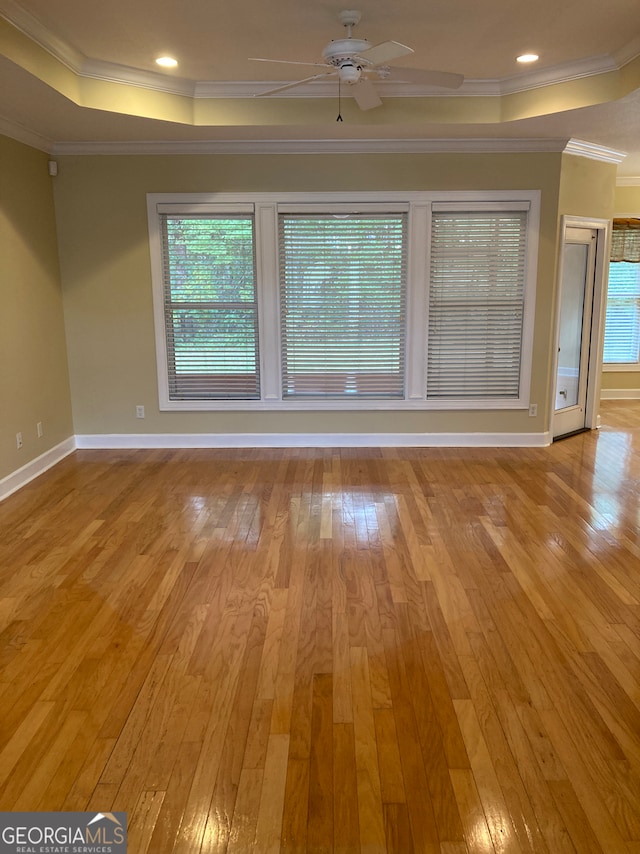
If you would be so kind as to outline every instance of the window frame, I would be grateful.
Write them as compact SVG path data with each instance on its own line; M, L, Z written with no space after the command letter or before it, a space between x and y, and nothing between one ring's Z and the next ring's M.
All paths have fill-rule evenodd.
M449 217L453 214L458 214L462 216L477 214L488 214L492 216L509 213L525 214L524 230L525 234L525 244L523 249L522 308L519 361L518 382L518 396L511 398L515 400L522 398L522 384L523 380L522 361L524 349L525 323L525 317L527 294L527 254L529 250L529 207L527 203L519 202L510 202L508 206L497 203L484 202L477 204L451 202L443 204L433 203L431 212ZM431 392L427 380L427 400L451 401L457 398ZM478 299L477 308L481 310L487 306L494 307L493 301L489 304ZM492 400L488 397L482 397L476 398L465 396L461 400ZM426 343L428 361L430 346L428 329ZM428 323L432 319L430 306L427 311ZM502 308L507 310L514 308L503 302ZM495 398L499 400L506 400L510 398L506 396ZM438 377L434 375L434 382L437 383ZM427 379L429 375L429 368L427 363ZM492 275L496 275L498 270L494 270ZM429 292L427 300L431 302ZM485 248L480 254L485 254ZM515 283L510 282L512 288ZM492 247L494 251L498 248Z
M602 367L604 372L640 372L640 349L639 347L638 359L634 362L620 362L604 361L604 349L603 352L603 363ZM615 261L608 261L608 273L610 277L612 267L621 262ZM608 291L605 309L605 317L604 336L606 336L606 312L608 309L609 293ZM640 278L640 264L634 264L638 269L638 273Z
M240 394L238 387L247 386L246 379L259 392L260 385L259 336L257 309L257 286L255 266L255 227L252 211L224 211L206 214L200 217L193 214L177 216L161 212L161 233L163 248L165 239L167 251L163 253L163 289L166 351L167 357L167 378L170 399L191 401L212 400L236 400L259 399L259 394L253 393L247 397ZM250 283L253 299L233 300L215 298L202 292L202 282L194 284L200 296L195 300L185 296L179 297L174 294L173 273L179 269L183 254L172 255L169 250L171 229L169 224L186 220L193 224L202 221L209 223L228 219L249 224L251 251L251 268ZM241 380L243 373L235 370L204 372L201 362L197 362L200 369L190 374L187 370L177 371L178 355L176 340L179 336L180 314L190 310L219 313L224 303L226 308L240 312L247 316L255 334L253 371L248 372L244 382L234 384L234 380ZM204 397L188 390L199 385L198 392L208 386L212 389L210 396ZM198 357L202 357L202 348L200 343ZM195 258L196 277L199 271ZM171 399L171 389L176 392ZM178 285L179 292L183 289ZM210 268L206 267L207 274Z
M387 400L396 401L404 399L406 382L406 312L408 244L408 209L407 205L326 205L278 205L279 249L285 245L284 232L279 231L290 218L295 218L299 216L312 219L318 217L325 219L335 216L341 219L350 215L372 218L384 217L395 220L396 224L400 224L403 236L403 243L399 259L399 281L401 288L398 304L401 317L402 330L395 340L399 346L399 356L401 367L398 375L402 382L401 395L397 394L384 393L381 388L374 392L351 396L342 391L334 394L324 392L316 396L303 391L299 394L293 393L282 387L282 397L286 400L298 399L303 400L365 400L374 401ZM295 325L291 327L292 337L288 343L284 312L287 290L283 276L286 268L286 259L279 256L280 268L279 284L281 332L280 336L281 356L280 368L283 381L287 372L287 359L282 354L287 352L287 344L295 341L296 335ZM360 364L360 368L365 370L365 364ZM302 381L303 386L305 381L303 374Z
M147 195L147 206L159 402L160 411L259 411L488 410L527 409L529 405L533 347L540 211L540 190L501 190L497 191L422 191L283 193L151 193ZM404 210L408 212L407 247L408 264L406 305L404 398L302 398L282 396L278 238L278 213L293 210L316 212L363 212ZM431 213L434 205L441 209L467 210L528 208L526 233L524 306L519 394L518 398L442 399L426 398L428 306L431 232ZM162 254L161 214L252 213L254 217L261 391L260 399L171 400L169 396L167 346L165 329Z

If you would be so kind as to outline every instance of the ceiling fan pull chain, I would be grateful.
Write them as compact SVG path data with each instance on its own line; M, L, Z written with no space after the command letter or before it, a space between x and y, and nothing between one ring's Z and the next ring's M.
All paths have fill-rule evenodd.
M335 122L342 122L343 120L341 113L341 82L339 74L338 77L338 115Z

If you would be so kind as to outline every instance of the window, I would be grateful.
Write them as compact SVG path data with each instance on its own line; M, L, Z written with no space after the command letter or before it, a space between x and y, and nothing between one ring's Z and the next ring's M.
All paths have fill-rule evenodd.
M279 217L281 329L283 396L364 397L404 397L406 262L406 214L284 214Z
M604 345L604 363L617 367L626 366L640 371L640 263L620 262L610 262Z
M520 392L523 320L525 305L525 260L527 211L494 211L434 211L432 219L431 277L429 299L427 398L516 399Z
M472 409L527 408L529 400L539 205L539 192L371 193L148 195L148 207L160 408L165 410L322 409Z
M640 218L615 218L613 222L605 329L603 363L610 370L640 370Z
M253 217L244 215L161 216L163 255L163 301L165 325L169 396L171 400L228 399L256 399L260 398Z

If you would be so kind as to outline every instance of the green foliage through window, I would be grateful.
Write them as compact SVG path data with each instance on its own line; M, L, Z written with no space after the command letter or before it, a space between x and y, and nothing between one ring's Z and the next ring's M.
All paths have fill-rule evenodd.
M164 303L170 373L170 399L260 397L255 270L254 226L252 216L218 216L164 217Z

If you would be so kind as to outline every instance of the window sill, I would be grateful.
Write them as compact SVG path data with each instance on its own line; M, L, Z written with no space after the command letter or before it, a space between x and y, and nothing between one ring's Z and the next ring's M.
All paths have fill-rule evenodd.
M640 372L640 361L635 363L607 363L603 364L603 372Z
M346 400L342 399L316 399L310 400L288 399L267 401L243 400L181 401L161 401L159 409L165 411L197 412L202 411L276 411L281 412L304 411L409 411L520 410L527 409L530 401L521 399L451 400L409 400L375 399Z

